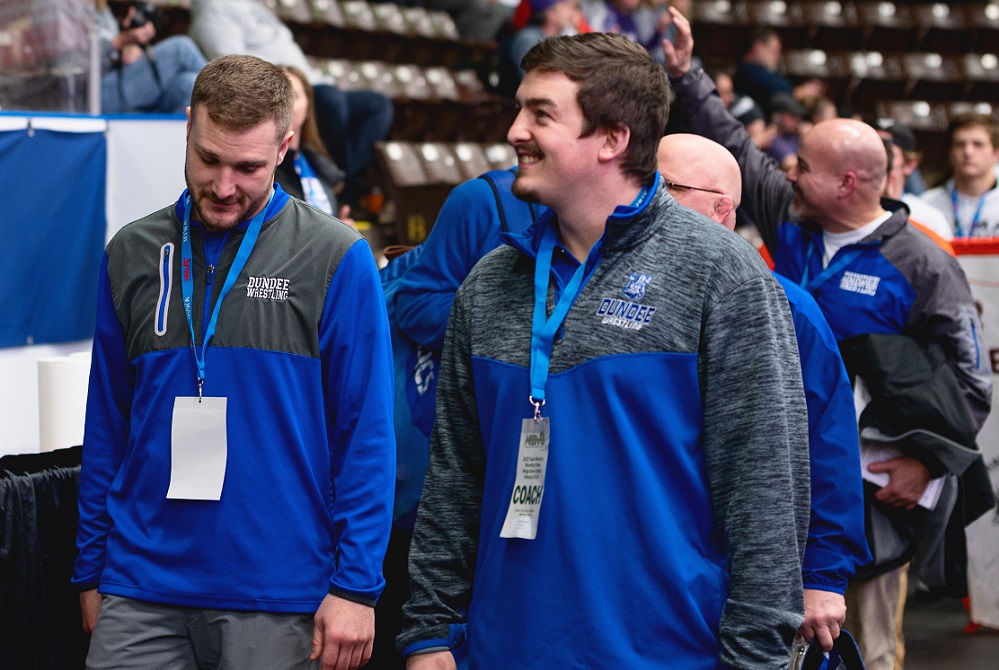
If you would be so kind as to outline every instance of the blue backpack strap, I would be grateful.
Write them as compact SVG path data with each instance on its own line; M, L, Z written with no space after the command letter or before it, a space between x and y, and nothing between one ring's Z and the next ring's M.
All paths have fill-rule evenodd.
M501 226L503 232L510 232L508 220L508 215L512 216L517 215L519 220L520 215L526 212L530 217L530 223L534 223L538 215L536 206L519 199L512 192L512 184L515 177L515 172L512 168L508 170L495 170L485 173L479 177L489 184L493 192L495 198Z

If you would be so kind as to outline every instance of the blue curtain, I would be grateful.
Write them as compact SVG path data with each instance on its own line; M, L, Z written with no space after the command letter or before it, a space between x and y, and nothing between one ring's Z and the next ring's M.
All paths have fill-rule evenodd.
M94 330L98 273L103 252L106 230L105 196L107 151L103 132L60 132L38 129L0 132L0 182L6 190L0 212L0 347L65 342L92 338Z

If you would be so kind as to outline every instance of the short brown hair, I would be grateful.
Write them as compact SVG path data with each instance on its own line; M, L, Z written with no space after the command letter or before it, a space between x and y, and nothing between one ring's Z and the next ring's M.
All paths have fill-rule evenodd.
M989 136L993 149L999 148L999 121L993 115L976 112L966 112L955 117L948 126L947 130L948 146L952 146L954 137L958 130L973 127L981 127L985 129Z
M590 136L597 128L611 128L622 124L630 129L630 141L621 166L625 173L636 177L644 184L651 180L657 169L657 155L659 140L664 136L669 108L670 90L666 72L643 47L622 35L607 33L586 33L573 36L550 37L537 44L522 58L521 67L527 73L534 71L562 73L578 85L577 100L585 121L582 137Z
M227 130L239 132L248 130L270 120L274 120L277 126L277 142L281 140L290 126L294 105L294 92L291 82L280 68L258 58L244 55L232 55L216 58L207 63L197 76L191 99L191 115L193 119L196 108L203 105L210 119Z

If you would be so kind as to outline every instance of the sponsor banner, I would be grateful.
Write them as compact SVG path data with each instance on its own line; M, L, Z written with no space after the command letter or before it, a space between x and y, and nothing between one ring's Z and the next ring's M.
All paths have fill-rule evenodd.
M994 384L999 389L999 238L956 239L952 242L960 262L966 273L981 316L986 344L992 367ZM999 517L994 510L988 512L967 528L969 586L972 622L999 629ZM999 489L999 412L996 407L994 391L993 410L978 437L994 490Z

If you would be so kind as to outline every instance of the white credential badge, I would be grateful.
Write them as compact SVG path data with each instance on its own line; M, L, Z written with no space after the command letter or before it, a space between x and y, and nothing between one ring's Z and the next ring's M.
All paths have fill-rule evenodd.
M176 397L171 432L171 475L167 499L220 500L225 477L227 454L226 412L227 397Z
M550 437L548 417L523 419L517 467L517 475L507 514L499 537L532 540L536 538L539 514L543 495Z

